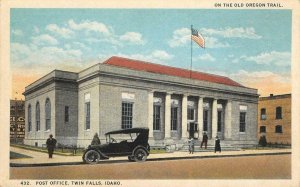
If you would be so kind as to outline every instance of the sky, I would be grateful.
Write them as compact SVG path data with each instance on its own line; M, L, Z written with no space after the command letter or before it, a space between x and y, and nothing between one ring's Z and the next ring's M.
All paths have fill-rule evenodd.
M271 94L283 94L291 92L291 10L243 10L199 9L11 9L10 22L10 43L12 82L12 98L24 99L23 93L26 86L55 69L78 72L94 64L102 62L112 56L118 56L146 61L171 66L189 69L191 62L191 25L204 37L206 45L205 49L199 47L196 43L192 42L192 70L227 76L247 87L256 88L261 96L267 96Z

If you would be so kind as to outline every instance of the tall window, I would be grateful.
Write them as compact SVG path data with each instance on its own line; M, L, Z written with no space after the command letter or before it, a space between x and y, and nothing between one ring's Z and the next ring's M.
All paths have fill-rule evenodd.
M36 107L36 131L40 131L40 107L39 102L37 102Z
M195 120L195 109L191 107L188 107L187 112L188 120Z
M222 120L222 111L218 111L218 117L217 121L218 119L217 124L217 131L220 132L221 132Z
M160 130L161 117L160 113L161 109L161 105L155 104L154 103L153 110L153 130Z
M45 118L46 122L45 120L46 124L46 130L50 130L51 128L51 104L49 98L46 99L45 108L45 116L46 120Z
M266 110L267 109L263 108L261 110L261 120L266 120Z
M203 113L203 131L208 131L208 110L204 110Z
M122 105L122 129L125 129L132 128L133 111L133 103L128 102L124 102L123 100Z
M282 133L282 126L280 125L276 125L275 129L275 133Z
M282 119L282 107L276 107L276 119Z
M260 133L265 133L266 131L266 126L260 126Z
M178 126L178 107L176 106L172 106L171 109L171 130L175 130L173 131L177 130Z
M240 112L240 132L245 132L246 124L246 112Z
M85 130L89 130L90 128L90 101L86 102L85 103Z
M31 112L31 105L29 105L28 108L28 131L29 133L32 129L32 125Z
M64 119L65 123L69 122L69 106L65 106L64 117L65 121Z

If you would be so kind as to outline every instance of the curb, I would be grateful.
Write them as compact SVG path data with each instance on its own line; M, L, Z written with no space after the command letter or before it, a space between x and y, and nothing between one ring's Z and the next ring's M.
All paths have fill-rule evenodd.
M261 153L249 154L229 155L211 155L203 156L183 157L173 157L157 158L147 159L147 161L156 161L175 160L179 160L196 159L215 158L237 157L254 156L274 155L281 155L288 154L292 154L292 152L278 152L276 153ZM32 164L14 163L10 163L10 167L33 167L50 166L54 166L73 165L89 165L83 162L62 162L60 163L42 163ZM116 163L130 162L127 160L105 160L107 161L102 161L97 164Z

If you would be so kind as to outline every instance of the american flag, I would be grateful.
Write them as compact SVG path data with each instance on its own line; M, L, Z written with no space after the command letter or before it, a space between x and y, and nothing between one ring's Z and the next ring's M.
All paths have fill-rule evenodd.
M198 33L198 31L192 28L192 34L191 36L192 40L196 42L200 47L205 48L205 41L202 35Z

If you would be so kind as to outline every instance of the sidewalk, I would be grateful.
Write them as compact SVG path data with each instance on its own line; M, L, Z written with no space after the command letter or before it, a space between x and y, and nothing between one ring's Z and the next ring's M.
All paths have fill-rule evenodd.
M147 161L171 160L186 159L192 159L222 157L250 156L265 155L289 154L291 154L291 149L273 149L269 150L253 150L231 151L224 151L220 153L208 152L195 152L194 154L190 154L187 152L178 152L158 154L150 154L147 159ZM14 152L19 153L29 156L33 158L27 158L11 159L9 164L13 167L32 166L45 166L66 165L74 165L83 164L82 160L82 156L69 156L53 155L53 159L49 159L47 153L37 152L15 147L10 147L10 150ZM117 162L128 161L127 157L115 157L108 160L100 161L103 163L111 163L109 162L115 163Z

